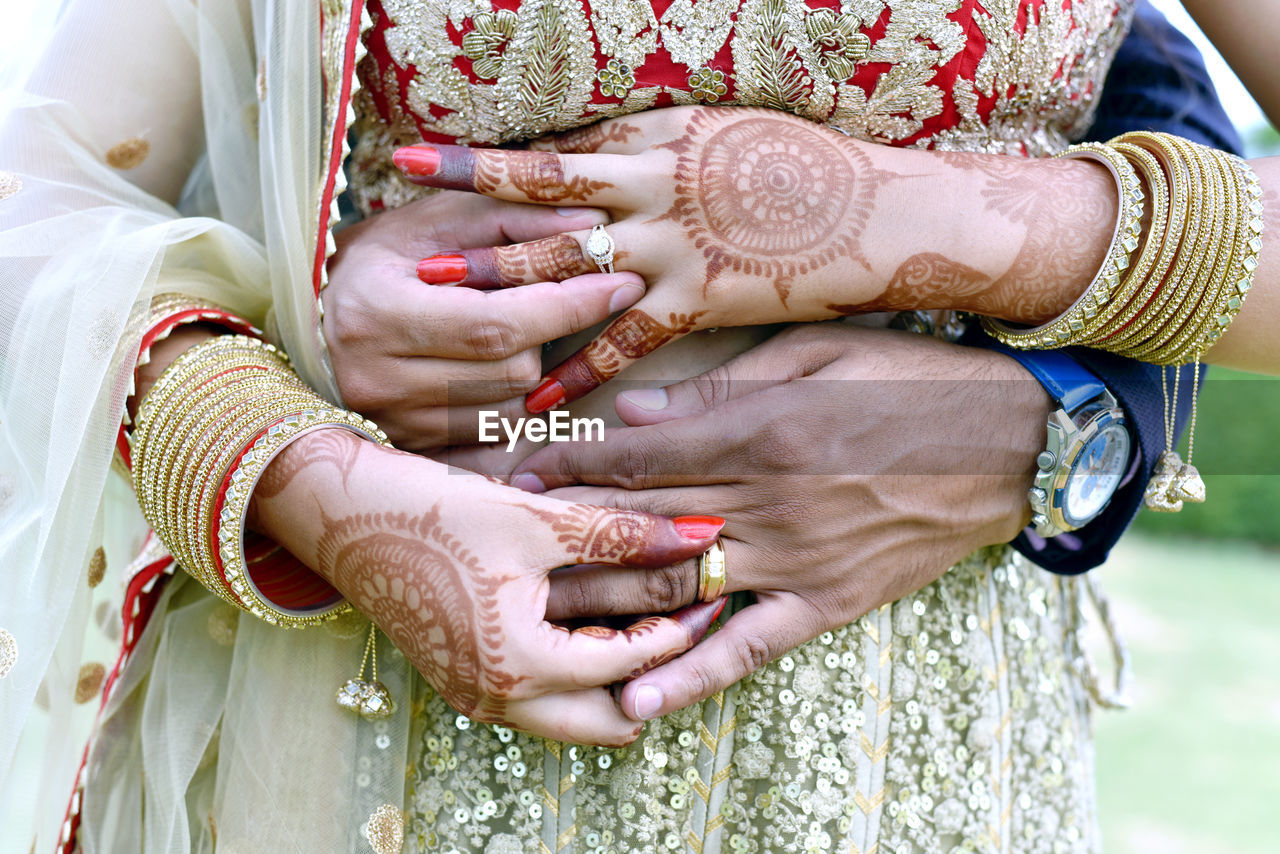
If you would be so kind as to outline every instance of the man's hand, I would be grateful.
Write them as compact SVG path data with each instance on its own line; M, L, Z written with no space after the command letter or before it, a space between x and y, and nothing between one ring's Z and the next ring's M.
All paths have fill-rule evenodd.
M550 445L518 466L513 484L559 497L663 514L708 511L724 516L729 591L753 591L757 602L735 614L720 631L678 658L632 681L623 692L623 710L635 719L653 718L706 698L803 642L926 585L974 548L1011 540L1026 523L1035 456L1043 448L1049 397L1015 361L999 354L960 347L906 333L860 329L838 323L794 327L720 368L665 389L623 392L615 405L629 427L608 433L604 442ZM553 575L548 617L661 612L687 604L697 595L698 571L696 559L657 574L605 568Z

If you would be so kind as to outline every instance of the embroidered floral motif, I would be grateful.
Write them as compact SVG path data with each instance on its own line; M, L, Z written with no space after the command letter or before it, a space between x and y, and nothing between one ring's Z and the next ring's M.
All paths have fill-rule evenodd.
M694 97L706 103L715 103L727 94L727 87L725 83L725 74L721 71L708 68L697 69L689 78L687 82Z
M601 93L606 97L617 98L624 98L635 85L635 75L631 68L615 59L610 59L605 67L598 72L597 77L599 81Z
M393 804L383 804L371 815L363 829L364 834L376 854L401 854L404 842L404 821L402 811Z
M502 68L502 51L515 32L516 16L512 11L504 9L495 13L481 12L473 18L474 29L462 38L462 53L473 61L473 70L478 78L493 79L498 77Z
M843 82L854 75L855 63L866 60L870 52L870 38L859 30L859 19L853 15L846 13L837 14L834 10L824 8L811 11L806 18L806 31L809 38L820 51L820 60L832 79Z

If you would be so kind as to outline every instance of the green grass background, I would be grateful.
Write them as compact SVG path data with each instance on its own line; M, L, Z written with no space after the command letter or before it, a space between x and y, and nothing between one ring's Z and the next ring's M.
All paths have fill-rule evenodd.
M1099 573L1131 652L1134 675L1133 706L1124 712L1101 711L1096 716L1098 786L1105 851L1127 854L1177 854L1206 851L1239 854L1274 854L1280 850L1280 643L1280 551L1238 542L1184 539L1135 534L1123 541Z
M1280 379L1256 377L1214 368L1210 371L1199 400L1194 461L1206 477L1208 501L1172 515L1141 512L1133 529L1098 573L1131 650L1135 680L1131 710L1099 713L1096 719L1098 784L1105 850L1110 854L1180 854L1199 851L1262 854L1280 853L1280 442Z

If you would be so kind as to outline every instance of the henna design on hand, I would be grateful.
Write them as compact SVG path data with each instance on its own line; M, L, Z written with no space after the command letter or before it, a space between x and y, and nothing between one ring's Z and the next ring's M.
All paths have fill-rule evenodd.
M595 269L584 257L579 243L570 235L562 234L521 244L464 250L432 256L418 264L418 278L428 284L448 284L479 289L504 288L545 281L560 281L590 272ZM466 270L461 279L457 279L458 259Z
M1106 244L1098 245L1090 229L1082 228L1080 223L1115 222L1116 214L1115 182L1104 170L1081 161L1050 161L1039 164L1035 172L1028 172L1026 160L1010 156L938 152L938 156L949 165L960 170L981 172L988 179L980 195L988 201L985 208L1027 228L1025 240L1009 269L982 293L981 312L1031 323L1045 322L1065 311L1076 297L1060 284L1077 281L1087 285L1098 269L1093 260L1105 254ZM1062 192L1067 185L1073 186L1072 192ZM952 303L946 307L965 307Z
M331 464L341 473L344 489L360 453L362 440L354 434L342 429L335 428L316 431L302 442L295 442L285 448L264 470L254 489L254 496L266 499L277 497L300 472L314 465Z
M875 168L870 158L858 149L837 147L826 130L778 117L768 110L734 110L728 113L702 109L693 114L681 138L663 145L678 155L674 179L676 198L670 210L653 221L671 220L683 226L707 261L703 294L727 271L771 279L784 308L794 279L842 258L871 268L859 241L870 219L878 188L893 175Z
M600 336L548 373L548 377L560 381L567 401L575 400L617 375L629 363L694 330L698 324L698 319L708 312L704 310L687 314L671 312L665 325L642 310L632 309L619 316Z
M580 175L566 181L561 158L557 153L540 151L514 151L481 149L475 151L474 188L480 192L492 195L505 181L534 202L554 203L568 201L587 202L596 191L613 187L610 182L589 179Z
M537 519L549 526L565 549L564 554L570 564L608 563L612 565L642 567L660 567L671 566L701 552L697 545L680 537L668 518L645 513L614 510L582 504L574 504L557 511L526 507Z
M914 254L900 265L883 293L875 299L859 305L841 304L828 304L825 308L838 314L849 315L875 311L890 311L952 307L962 305L956 300L966 300L985 292L993 282L990 277L976 269L933 252Z
M501 668L505 657L500 652L505 640L499 593L515 576L496 574L486 568L456 538L441 529L439 503L429 512L416 516L404 513L363 513L336 520L324 515L324 533L318 545L317 570L350 596L359 607L384 630L443 698L457 711L481 721L501 721L512 689L529 677L515 675Z
M609 143L626 144L630 135L640 133L640 128L633 124L620 121L607 121L602 123L579 128L553 136L549 140L554 150L563 153L595 153Z
M559 282L569 278L594 271L594 267L586 260L579 242L567 233L522 244L497 248L492 251L495 257L499 285L503 287L545 281Z

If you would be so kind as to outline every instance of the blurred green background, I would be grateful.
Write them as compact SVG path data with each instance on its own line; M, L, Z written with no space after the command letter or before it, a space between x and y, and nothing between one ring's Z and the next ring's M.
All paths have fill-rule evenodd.
M1098 572L1131 653L1134 674L1133 707L1124 711L1101 711L1095 716L1099 799L1105 851L1129 854L1178 854L1207 851L1240 854L1272 854L1280 850L1276 804L1280 802L1280 685L1276 670L1280 644L1275 615L1280 611L1280 550L1233 540L1198 539L1131 533ZM1210 486L1210 505L1227 490ZM1263 477L1272 491L1280 487L1280 477Z

